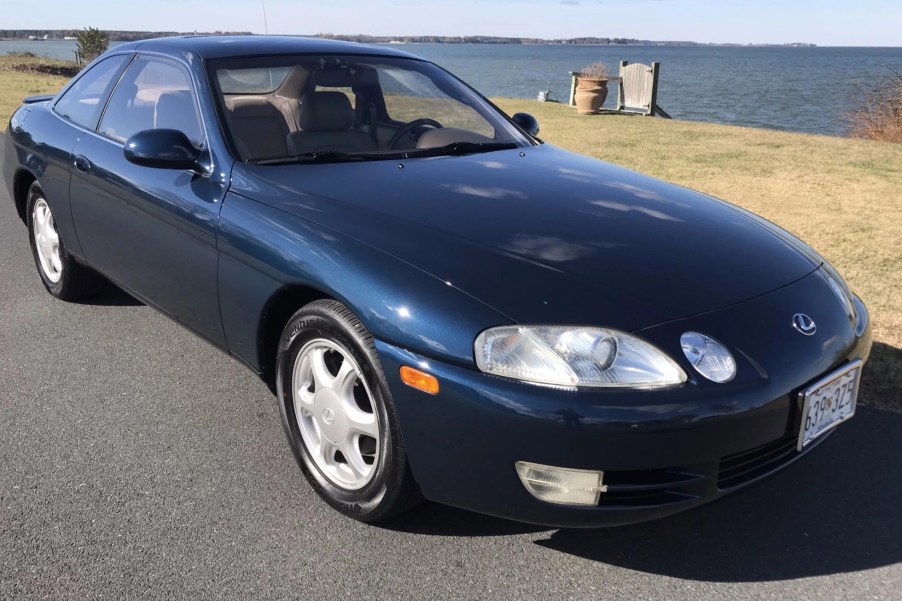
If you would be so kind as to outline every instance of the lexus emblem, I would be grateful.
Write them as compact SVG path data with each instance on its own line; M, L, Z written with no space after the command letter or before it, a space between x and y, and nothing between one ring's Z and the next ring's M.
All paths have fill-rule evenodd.
M816 334L816 325L812 318L805 314L799 313L793 316L792 324L795 329L804 335L809 336Z
M329 408L325 408L322 413L324 423L328 425L332 425L335 421L335 415L333 410Z

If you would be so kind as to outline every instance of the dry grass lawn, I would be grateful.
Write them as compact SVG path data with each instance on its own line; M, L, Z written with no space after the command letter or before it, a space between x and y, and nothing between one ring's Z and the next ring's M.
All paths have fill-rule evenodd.
M902 145L692 122L617 115L579 116L574 109L558 104L515 99L496 99L496 103L508 113L529 112L537 116L542 127L541 135L548 143L615 163L717 196L762 215L802 238L832 262L871 309L876 344L864 378L863 403L902 410ZM26 95L55 92L66 83L66 78L12 71L11 65L29 60L0 56L0 128L5 128L11 113Z

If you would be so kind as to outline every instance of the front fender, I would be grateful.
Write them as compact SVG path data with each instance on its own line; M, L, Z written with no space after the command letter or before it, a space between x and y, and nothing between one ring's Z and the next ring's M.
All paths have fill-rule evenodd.
M512 322L495 310L429 274L365 244L296 216L230 192L225 198L221 212L218 244L220 252L219 277L221 312L229 350L251 366L260 371L264 363L259 343L261 335L261 317L272 297L287 286L299 285L313 288L343 303L351 309L375 338L426 356L464 366L474 366L473 343L476 335L485 328Z

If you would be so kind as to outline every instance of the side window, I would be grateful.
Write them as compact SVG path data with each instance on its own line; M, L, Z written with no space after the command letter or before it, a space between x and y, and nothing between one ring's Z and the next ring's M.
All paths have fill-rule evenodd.
M112 95L100 124L99 133L122 143L138 131L161 128L181 130L195 145L200 146L204 140L203 131L197 109L194 92L187 72L182 66L172 62L152 57L139 57L130 65Z
M83 74L63 95L54 106L54 110L62 116L82 126L93 130L96 126L104 103L121 69L131 56L125 55L118 55L105 59Z

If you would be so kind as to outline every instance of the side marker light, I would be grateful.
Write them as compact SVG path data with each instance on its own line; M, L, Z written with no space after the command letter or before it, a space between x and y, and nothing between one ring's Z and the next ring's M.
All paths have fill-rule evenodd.
M439 381L432 375L417 369L407 366L400 367L400 375L403 382L407 385L432 395L438 394L439 390Z

